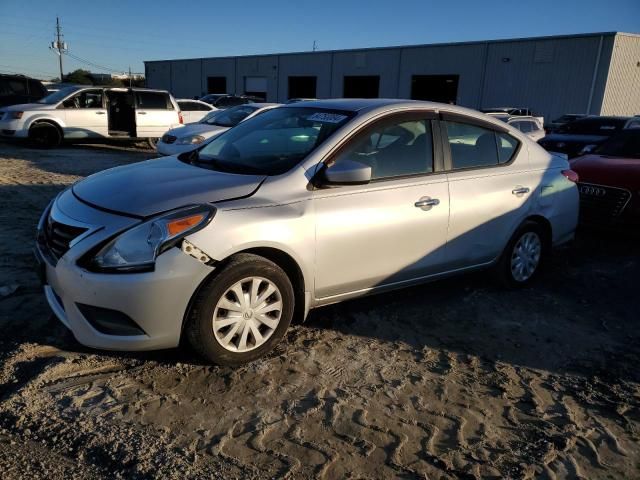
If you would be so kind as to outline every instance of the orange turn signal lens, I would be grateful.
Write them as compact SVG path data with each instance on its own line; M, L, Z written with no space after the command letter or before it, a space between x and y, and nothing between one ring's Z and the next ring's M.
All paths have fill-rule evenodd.
M201 222L205 218L205 214L197 214L188 217L172 220L166 223L168 233L170 237L177 235L191 228Z

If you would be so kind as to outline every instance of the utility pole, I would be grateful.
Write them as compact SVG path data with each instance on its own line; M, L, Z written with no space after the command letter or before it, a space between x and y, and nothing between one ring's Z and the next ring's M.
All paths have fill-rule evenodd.
M59 17L56 17L56 27L55 40L51 44L50 49L54 50L58 54L59 60L60 82L63 82L63 67L62 54L68 49L67 45L63 40L63 36L61 26L59 21Z
M131 68L129 65L129 86L131 89L132 85L132 77Z

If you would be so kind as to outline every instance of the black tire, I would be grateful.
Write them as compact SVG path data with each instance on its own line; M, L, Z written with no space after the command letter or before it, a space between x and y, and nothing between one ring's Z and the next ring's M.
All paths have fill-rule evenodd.
M60 145L62 139L62 135L59 129L55 126L48 123L39 123L30 127L28 137L31 145L38 148L51 148Z
M495 268L496 278L502 286L510 289L521 288L530 284L538 274L542 265L546 259L549 249L549 241L548 236L544 228L538 223L531 221L527 221L520 226L513 235L502 254L500 259ZM525 278L518 278L517 268L514 264L518 262L513 258L517 255L516 248L521 239L538 237L539 242L539 256L533 272Z
M149 137L151 138L147 138L147 143L150 149L155 150L156 150L157 144L159 140L159 138L155 137Z
M225 266L202 287L195 298L186 322L185 331L186 338L196 353L215 364L227 366L238 366L252 361L268 353L280 342L292 320L295 304L295 297L291 282L287 275L278 265L263 257L251 254L239 254L231 259ZM244 352L230 351L219 342L214 334L213 321L216 306L227 290L236 283L248 277L261 277L271 282L278 288L282 303L282 307L279 323L264 343L254 349Z

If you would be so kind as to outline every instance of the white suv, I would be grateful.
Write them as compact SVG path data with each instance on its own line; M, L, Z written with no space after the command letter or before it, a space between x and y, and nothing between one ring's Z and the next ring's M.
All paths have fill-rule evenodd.
M94 139L147 139L151 146L154 146L158 138L169 129L184 123L175 99L166 91L159 90L100 87L85 87L74 86L64 88L43 98L35 103L15 105L0 109L0 137L27 138L37 146L48 147L56 146L63 141L84 141Z

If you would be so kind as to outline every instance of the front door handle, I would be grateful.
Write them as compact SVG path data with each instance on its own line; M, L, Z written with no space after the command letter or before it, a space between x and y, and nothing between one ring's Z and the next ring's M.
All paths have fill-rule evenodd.
M515 196L520 196L530 192L530 188L526 187L518 186L512 190L512 194L517 195Z
M433 206L437 206L440 202L439 199L436 199L428 197L422 197L420 200L414 203L414 206L421 209L426 211L431 209Z
M100 111L99 111L94 112L98 115L105 115L106 112Z
M138 111L137 113L140 115L146 115L146 112L144 111Z

